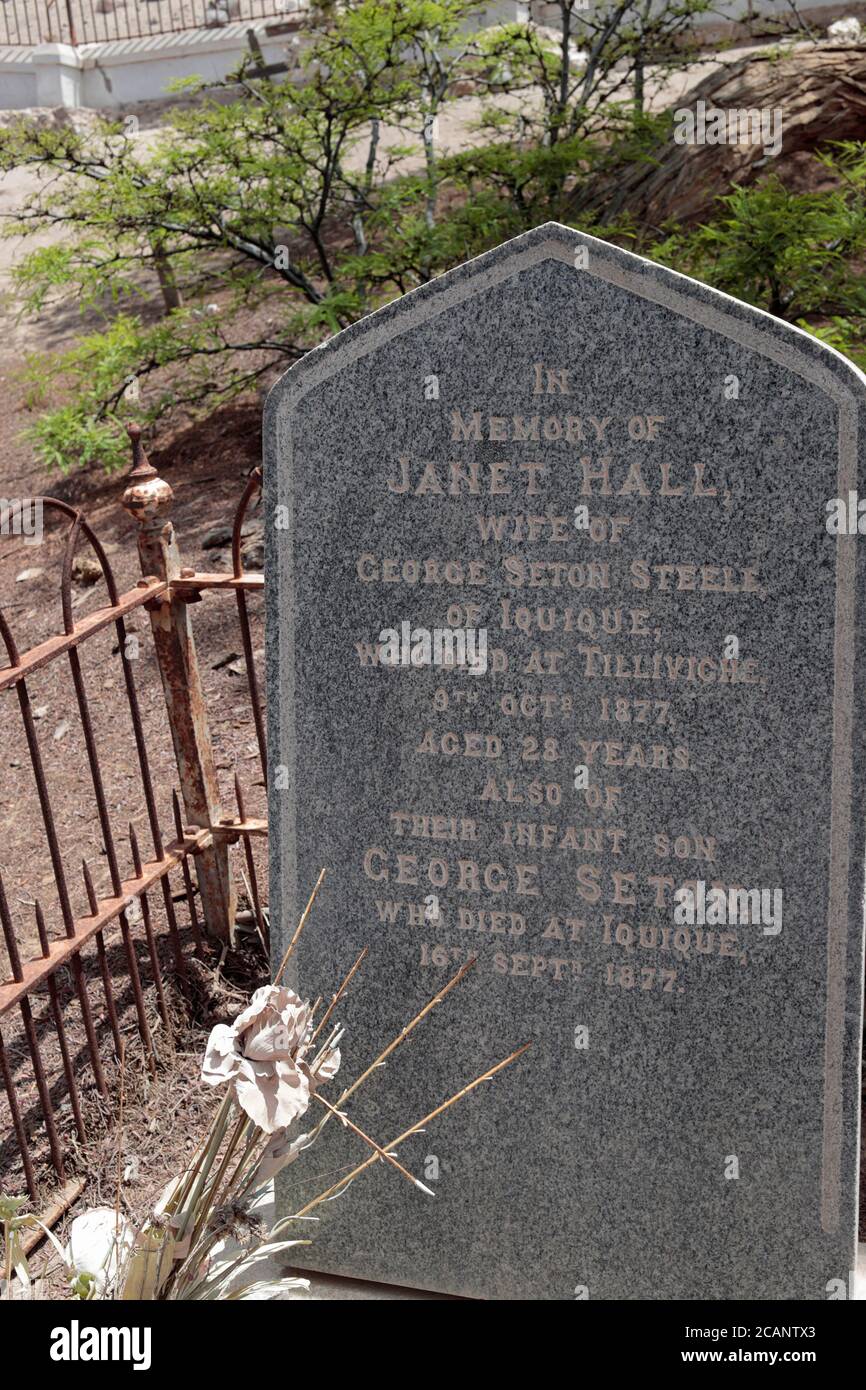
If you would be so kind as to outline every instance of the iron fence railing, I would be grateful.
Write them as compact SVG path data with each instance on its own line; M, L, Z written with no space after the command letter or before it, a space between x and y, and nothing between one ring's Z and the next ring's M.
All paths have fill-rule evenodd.
M49 1171L65 1182L70 1138L84 1139L87 1123L79 1092L82 1076L103 1101L109 1097L106 1061L121 1056L122 1033L137 1030L149 1068L155 1070L155 1050L144 992L170 1037L172 1024L164 976L183 992L191 956L202 943L202 930L225 945L235 924L235 891L228 846L242 842L251 912L265 947L268 933L251 841L267 835L267 820L248 816L241 780L235 772L235 812L224 815L192 624L193 607L206 595L235 596L243 656L237 663L251 706L244 717L255 737L251 755L266 785L265 736L248 601L263 590L264 575L244 571L240 541L249 507L261 489L260 469L251 474L233 520L231 572L201 572L182 564L171 519L173 491L146 460L133 425L133 467L122 502L137 524L139 558L143 576L130 591L119 593L107 551L79 509L55 498L34 499L44 516L67 526L60 575L62 631L24 650L14 624L0 608L0 646L8 663L0 668L0 701L10 700L0 764L32 772L32 791L12 790L7 773L4 812L35 812L27 870L29 920L0 878L0 1190L21 1186L36 1200ZM141 651L126 624L146 611L168 717L176 774L171 825L161 823L135 669ZM85 749L78 778L44 756L47 732L31 694L32 683L57 663L65 667L73 696L64 709ZM108 759L100 748L106 703L111 726L128 725L131 764L123 773L139 787L120 804L107 790ZM109 601L76 620L72 567L83 549L98 567ZM111 653L85 670L84 649L102 633L115 637ZM80 830L61 834L57 810L62 796L65 828L72 800ZM122 698L110 696L109 660L120 667ZM94 824L96 868L79 857ZM144 847L129 820L134 803L149 843ZM10 504L0 512L0 534L13 532ZM160 693L150 689L150 716Z
M219 28L229 23L285 18L305 7L306 0L0 0L0 45L29 46L52 42L76 45L172 34L202 27Z

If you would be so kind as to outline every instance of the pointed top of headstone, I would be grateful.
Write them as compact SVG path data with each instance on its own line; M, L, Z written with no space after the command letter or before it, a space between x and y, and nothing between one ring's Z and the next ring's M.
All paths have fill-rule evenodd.
M668 311L667 322L675 340L694 325L771 360L783 361L791 371L830 388L830 377L835 377L838 389L866 390L866 377L852 361L805 330L676 271L565 224L549 221L457 266L376 310L308 352L275 383L266 402L266 421L270 421L284 399L286 407L332 375L428 322L430 326L464 302L495 298L499 287L518 278L529 284L541 265L554 262L556 275L546 275L547 312L567 316L572 331L584 334L590 352L596 339L594 307L609 315L620 348L634 353L643 334L653 337L659 317L653 306Z

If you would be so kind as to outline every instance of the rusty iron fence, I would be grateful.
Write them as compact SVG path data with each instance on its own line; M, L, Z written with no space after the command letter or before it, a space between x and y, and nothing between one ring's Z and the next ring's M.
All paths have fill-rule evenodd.
M0 0L0 44L12 46L31 46L52 42L76 45L172 34L203 27L220 28L226 24L267 19L287 19L304 6L291 0Z
M79 1091L83 1075L104 1101L110 1096L103 1063L106 1052L120 1058L124 1034L137 1029L149 1069L155 1070L155 1047L144 999L143 970L162 1024L171 1031L164 979L167 967L181 992L187 984L188 965L206 933L220 945L230 941L237 912L228 846L242 843L250 912L266 950L268 933L251 842L267 835L267 819L248 817L241 780L235 771L235 814L224 813L191 617L193 606L209 594L235 598L256 750L252 755L266 784L265 730L255 664L248 602L264 588L264 574L245 572L240 541L249 506L261 490L261 471L252 472L237 507L231 534L231 572L200 572L183 565L171 516L174 492L145 458L137 425L129 427L134 461L122 503L136 521L141 577L133 589L120 594L106 550L79 509L55 498L29 499L68 529L62 549L60 592L63 631L23 651L6 616L0 609L0 633L8 664L0 669L0 697L15 701L51 870L52 921L34 900L35 932L23 943L0 873L0 926L10 977L0 984L0 1099L4 1094L9 1113L0 1140L0 1174L15 1171L35 1202L41 1187L32 1148L39 1149L39 1168L66 1180L64 1133L86 1134ZM88 861L72 866L60 843L55 806L29 687L36 673L65 661L75 697L67 714L77 720L85 749L88 789L78 788L82 818L95 806L106 892L100 897ZM122 854L93 715L93 700L81 659L85 645L106 629L113 630L137 774L151 846L147 858L131 826L128 847ZM146 611L171 734L177 777L170 832L160 821L134 668L137 651L126 622ZM73 563L80 548L88 548L100 570L109 601L76 621L72 592ZM159 932L148 894L160 894L165 931ZM118 993L125 996L125 1026L119 1018ZM87 912L75 914L74 896L87 903ZM124 877L122 857L133 871Z

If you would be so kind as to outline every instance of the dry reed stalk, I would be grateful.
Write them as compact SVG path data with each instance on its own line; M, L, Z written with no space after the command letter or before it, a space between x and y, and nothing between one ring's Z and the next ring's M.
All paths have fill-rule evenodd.
M274 978L274 985L279 984L286 966L293 952L299 938L306 924L318 891L326 875L326 869L322 868L321 872L297 927Z
M314 1092L314 1097L344 1124L362 1139L383 1159L392 1165L413 1185L431 1196L436 1196L433 1192L416 1178L405 1168L398 1161L393 1155L385 1150L374 1140L350 1120L344 1113L339 1111L321 1096Z
M530 1047L531 1043L526 1043L509 1056L469 1083L386 1146L388 1153L416 1132L425 1128L427 1124L443 1113L479 1085L488 1080L514 1061ZM295 1218L303 1217L319 1204L334 1195L367 1168L379 1160L379 1154L375 1153L343 1178L309 1202L295 1214Z
M365 945L356 960L336 992L333 996L330 1004L311 1037L308 1046L311 1050L313 1044L331 1016L339 1000L343 995L351 980L370 949Z

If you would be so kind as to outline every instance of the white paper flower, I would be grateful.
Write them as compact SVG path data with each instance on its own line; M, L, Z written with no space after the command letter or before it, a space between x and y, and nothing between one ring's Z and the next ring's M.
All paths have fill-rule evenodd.
M290 990L279 986L266 986L256 991L249 1005L231 1025L218 1024L210 1034L202 1067L202 1079L210 1085L230 1084L242 1109L266 1134L284 1129L305 1112L309 1104L310 1089L309 1078L297 1063L295 1055L306 1034L310 1015L309 1006Z
M284 1130L273 1135L264 1151L256 1168L250 1187L255 1190L275 1177L277 1173L294 1161L297 1157L312 1141L310 1135L306 1133L290 1139Z
M323 1056L314 1069L310 1071L310 1078L311 1088L315 1090L320 1086L333 1079L339 1069L341 1061L341 1054L339 1048L330 1048Z
M113 1290L118 1277L118 1270L122 1268L134 1244L134 1233L129 1223L112 1208L101 1207L87 1210L72 1220L66 1252L67 1262L76 1275L87 1274L93 1276L95 1297L101 1298Z

